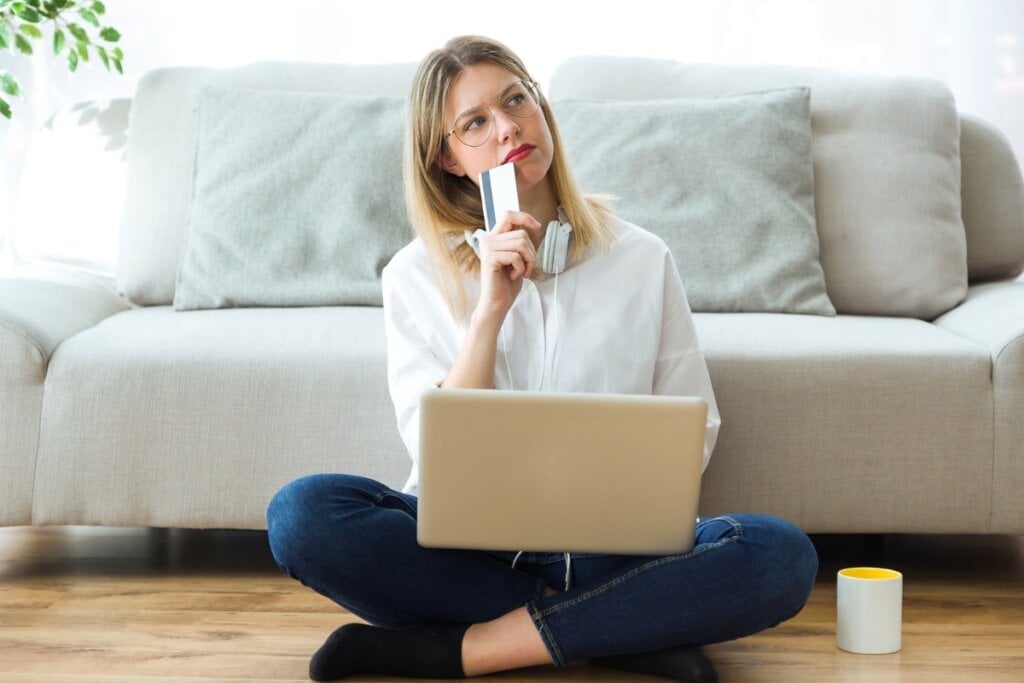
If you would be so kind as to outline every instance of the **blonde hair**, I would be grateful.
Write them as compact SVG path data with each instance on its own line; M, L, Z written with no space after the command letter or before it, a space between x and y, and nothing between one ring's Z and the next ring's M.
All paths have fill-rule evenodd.
M525 80L533 81L519 57L501 43L482 36L461 36L451 40L441 49L431 52L420 64L413 82L409 103L409 122L405 147L404 178L407 209L412 226L426 247L439 277L445 298L454 317L461 320L467 313L467 297L462 281L463 272L479 276L479 261L472 249L462 238L465 231L482 227L484 222L479 189L468 177L450 174L439 166L438 160L447 143L444 139L444 115L451 84L466 67L480 63L494 64ZM612 214L607 197L582 194L568 166L558 129L546 98L541 94L541 108L553 140L553 159L548 173L556 195L574 229L570 260L577 260L590 245L606 246L614 240L609 224Z

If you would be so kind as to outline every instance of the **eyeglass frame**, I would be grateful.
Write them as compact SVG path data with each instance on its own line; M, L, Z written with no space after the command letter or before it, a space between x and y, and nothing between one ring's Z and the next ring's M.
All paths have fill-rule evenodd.
M513 118L524 119L533 115L542 108L542 99L539 86L534 80L520 79L510 84L504 88L492 99L466 110L457 116L451 130L444 134L442 139L446 144L449 138L453 135L464 145L475 148L483 145L490 139L494 132L493 122L495 118L491 117L491 130L487 137L476 145L471 145L462 140L455 131L458 127L458 121L467 114L481 108L490 109L489 102L494 101L500 102L503 95L516 86L522 84L529 94L535 95L536 108L529 113L522 116L517 116L505 110L504 106L501 107L502 111Z

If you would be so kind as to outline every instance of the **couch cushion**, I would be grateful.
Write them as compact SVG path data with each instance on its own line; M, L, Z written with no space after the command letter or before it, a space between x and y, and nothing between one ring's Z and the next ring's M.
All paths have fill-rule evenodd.
M989 529L993 466L993 390L989 349L920 320L855 316L820 317L763 314L695 314L696 323L723 421L718 443L704 478L701 509L707 514L749 509L801 520L811 532L973 532Z
M206 87L200 97L200 123L186 245L175 288L174 307L181 310L242 306L382 305L380 270L413 235L405 213L402 183L402 142L407 124L405 99Z
M811 139L808 88L797 88L711 99L664 99L622 102L566 100L553 105L574 174L587 190L616 195L616 210L623 217L662 237L675 256L693 311L759 311L836 315L826 293L815 225Z
M660 97L706 97L797 86L810 87L815 171L815 202L823 268L830 300L839 312L932 318L961 301L967 287L965 234L961 217L958 118L950 88L937 81L919 78L847 74L814 69L761 66L690 65L664 60L631 58L595 57L572 59L556 68L550 88L552 99L644 99Z
M189 527L264 528L266 506L275 490L292 479L311 472L349 472L371 476L400 488L411 466L396 429L393 409L387 392L382 309L365 307L251 309L175 312L169 307L149 307L120 313L62 343L51 361L45 389L35 495L35 522Z
M170 304L173 299L176 274L183 250L188 208L192 192L193 163L196 146L198 117L197 112L198 95L204 85L291 91L334 92L355 95L407 97L415 64L356 65L284 63L262 63L227 69L195 68L160 69L143 75L132 102L128 146L128 180L117 262L118 288L137 304Z

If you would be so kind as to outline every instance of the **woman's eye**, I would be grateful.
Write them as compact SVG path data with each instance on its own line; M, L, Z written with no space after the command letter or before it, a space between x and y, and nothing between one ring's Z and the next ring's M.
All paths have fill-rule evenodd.
M475 116L467 121L463 129L464 131L468 131L473 130L482 126L486 123L486 118L482 116Z
M525 95L521 94L515 94L510 97L506 102L505 106L507 109L514 108L522 106L525 102Z

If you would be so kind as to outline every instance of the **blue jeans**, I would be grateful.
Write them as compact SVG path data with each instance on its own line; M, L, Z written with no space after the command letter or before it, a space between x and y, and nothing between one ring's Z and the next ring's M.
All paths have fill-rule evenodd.
M565 562L562 554L524 553L513 570L514 552L432 549L419 546L416 539L417 498L360 476L323 474L304 477L285 486L271 501L268 511L269 542L276 561L286 573L370 623L390 628L429 622L479 623L526 605L555 665L594 657L648 652L685 644L708 644L755 634L795 615L807 602L817 571L817 554L807 535L788 522L764 515L740 514L701 519L696 528L696 546L687 554L665 557L573 554L571 590L544 597L545 587L564 589Z

